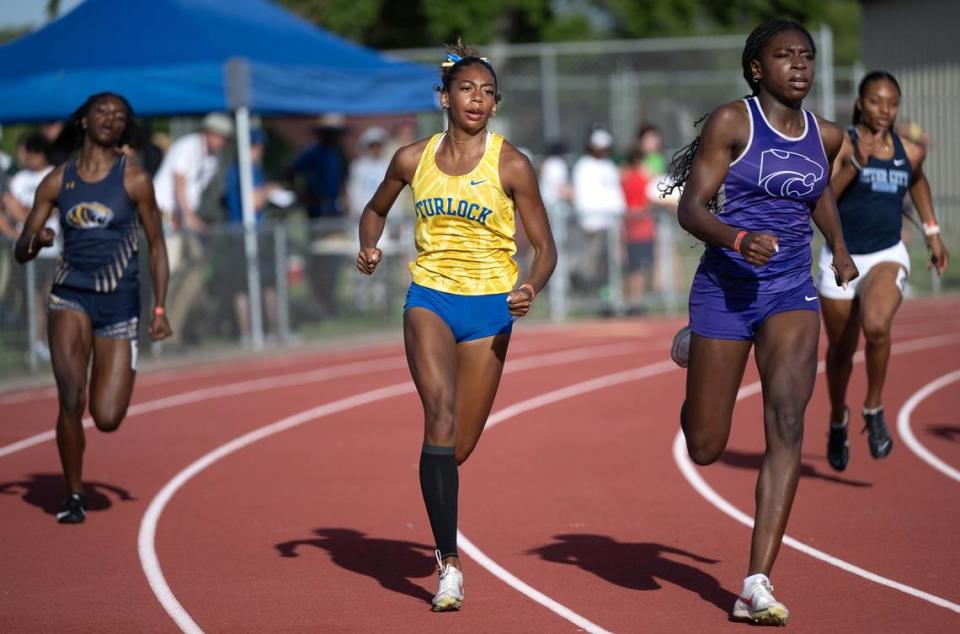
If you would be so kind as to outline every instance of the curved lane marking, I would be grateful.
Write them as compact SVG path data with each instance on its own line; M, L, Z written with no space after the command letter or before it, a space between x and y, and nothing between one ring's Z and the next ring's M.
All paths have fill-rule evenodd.
M923 387L909 398L898 414L897 429L899 434L909 448L920 458L930 466L960 483L960 471L949 465L930 451L917 439L912 430L910 418L917 405L933 393L954 382L960 380L960 369L939 378Z
M203 632L176 598L164 577L155 548L156 527L166 506L180 488L201 471L235 451L271 436L320 418L356 407L414 392L414 385L408 381L354 395L303 411L247 433L202 456L170 480L152 500L141 522L138 537L138 548L141 564L149 584L163 607L184 633L196 634ZM552 391L503 409L489 417L488 426L495 425L523 412L592 391L678 369L671 361L663 361L645 366L593 379ZM458 536L464 539L464 552L501 580L555 613L594 634L606 634L605 630L532 588L495 563L458 531ZM531 369L549 364L529 358L524 366L514 369ZM557 353L542 356L554 359L554 363L567 357Z
M869 571L805 544L785 534L782 543L802 552L814 558L876 583L899 591L955 612L960 613L960 605L943 598ZM692 487L711 504L728 516L740 523L752 528L754 524L753 518L740 510L716 492L703 478L687 454L685 440L681 429L675 437L673 445L673 456L678 467ZM891 353L896 354L911 352L960 342L960 335L940 335L893 345ZM761 392L759 381L740 388L736 401ZM825 368L824 362L819 362L816 373L821 374ZM861 351L853 360L858 363L862 361L864 357Z

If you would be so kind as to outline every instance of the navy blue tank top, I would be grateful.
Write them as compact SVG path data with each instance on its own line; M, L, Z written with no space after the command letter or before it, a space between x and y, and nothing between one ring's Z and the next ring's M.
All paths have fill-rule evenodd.
M750 137L747 146L738 158L731 163L719 194L721 206L717 218L726 224L752 232L769 232L779 238L779 250L764 267L757 267L750 264L738 253L729 248L707 247L702 261L705 273L735 281L749 279L759 293L774 293L792 289L808 281L811 276L812 256L810 247L812 232L810 216L829 179L828 163L815 114L802 110L805 124L804 133L798 137L788 137L769 124L756 97L745 99L750 122Z
M102 180L91 184L78 177L75 159L70 159L65 166L58 202L63 230L63 251L54 281L57 285L103 293L134 289L138 283L138 259L139 241L137 208L126 192L124 182L126 158L121 156Z
M858 175L838 198L838 209L844 238L850 254L864 254L873 253L893 246L901 240L903 199L911 183L912 169L904 147L898 135L891 132L894 149L894 155L885 161L871 156ZM857 142L857 130L851 127L848 132L855 147Z

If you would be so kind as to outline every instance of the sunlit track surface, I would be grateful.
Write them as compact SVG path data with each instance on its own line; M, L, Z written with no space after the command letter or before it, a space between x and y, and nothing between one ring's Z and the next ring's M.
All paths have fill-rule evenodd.
M435 588L429 533L415 472L422 427L419 401L408 386L382 400L352 407L237 447L186 480L155 518L153 541L164 579L187 614L206 631L512 631L744 631L725 619L746 564L749 536L745 528L712 508L676 473L671 449L685 374L664 362L678 319L517 331L494 414L476 455L461 469L461 525L468 601L459 615L433 615L426 606ZM178 631L178 627L155 597L141 569L141 521L168 482L217 448L298 413L410 381L398 345L327 356L315 365L303 357L238 374L235 367L182 381L145 382L135 404L146 407L114 435L89 434L87 478L98 486L87 525L59 527L48 514L61 494L54 443L42 442L0 457L0 553L11 590L0 594L0 614L8 631ZM953 483L915 457L900 440L887 461L871 461L863 439L852 432L853 458L845 474L832 474L824 461L826 396L819 382L808 413L800 491L788 531L820 550L955 602L960 565L954 548L931 553L930 544L950 544L959 516L947 498ZM800 631L950 631L957 614L862 579L788 548L780 556L773 578ZM739 406L729 452L719 464L702 472L715 491L750 513L756 454L762 448L758 398ZM956 369L947 352L932 348L893 357L885 402L892 418L918 390ZM894 343L950 336L959 303L905 304L894 328ZM0 436L2 446L42 433L51 420L28 410L15 435ZM945 387L922 402L922 412L960 412L954 392ZM856 596L871 611L852 613L836 596ZM913 430L923 439L929 418L916 410ZM863 380L855 371L850 403L862 398ZM540 602L503 577L511 577L553 603ZM941 429L952 423L942 416L933 419ZM743 385L757 380L751 367Z

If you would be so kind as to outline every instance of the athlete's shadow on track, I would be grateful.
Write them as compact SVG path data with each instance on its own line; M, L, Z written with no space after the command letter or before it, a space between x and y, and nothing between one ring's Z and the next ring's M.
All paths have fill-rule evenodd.
M931 434L952 442L960 442L960 427L953 425L939 425L928 428Z
M429 602L434 596L422 587L411 582L409 578L425 578L436 573L436 563L433 557L434 548L427 545L404 541L374 538L353 529L331 528L321 528L313 530L318 538L296 540L275 544L281 556L291 558L298 556L298 547L311 546L328 551L333 563L348 570L376 579L383 588Z
M0 483L0 495L20 495L25 502L40 509L49 514L55 514L61 510L61 506L66 496L66 485L62 474L29 474L28 480ZM87 512L108 510L113 504L110 494L123 501L132 501L136 499L125 489L107 483L94 481L84 481L83 489L87 502Z
M715 605L727 614L736 599L736 595L722 588L716 578L694 566L674 560L664 555L685 557L702 564L715 564L717 560L706 558L691 552L657 543L621 543L607 536L588 534L564 534L552 537L558 542L531 549L527 554L535 554L550 562L575 565L612 583L630 589L650 591L662 588L658 581L670 583L696 593L705 600Z
M721 455L719 461L729 466L759 471L763 460L763 453L751 453L728 449ZM871 487L872 483L868 482L844 478L821 472L808 463L801 462L799 469L799 476L803 478L814 478L854 487Z

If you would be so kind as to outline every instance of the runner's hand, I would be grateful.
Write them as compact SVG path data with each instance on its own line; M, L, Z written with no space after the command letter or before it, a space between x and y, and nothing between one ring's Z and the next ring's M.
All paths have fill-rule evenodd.
M510 292L506 298L510 314L516 317L523 317L528 313L532 303L532 296L530 292L527 288L519 288Z
M357 268L360 272L368 275L372 274L382 258L382 252L379 248L373 247L367 247L360 250L357 257Z
M44 227L37 233L37 243L40 248L53 246L56 234L50 227Z
M165 315L159 315L155 314L149 327L149 333L153 341L160 341L168 337L172 334L172 329Z
M779 240L775 235L761 232L750 232L742 238L740 245L740 253L747 262L755 266L765 266L773 255L779 251Z
M934 235L928 238L928 246L931 252L930 262L928 268L934 268L941 277L947 269L949 256L947 251L939 235Z
M859 277L859 272L851 256L845 251L834 252L833 260L831 267L835 275L835 279L837 286L846 289L849 282Z

